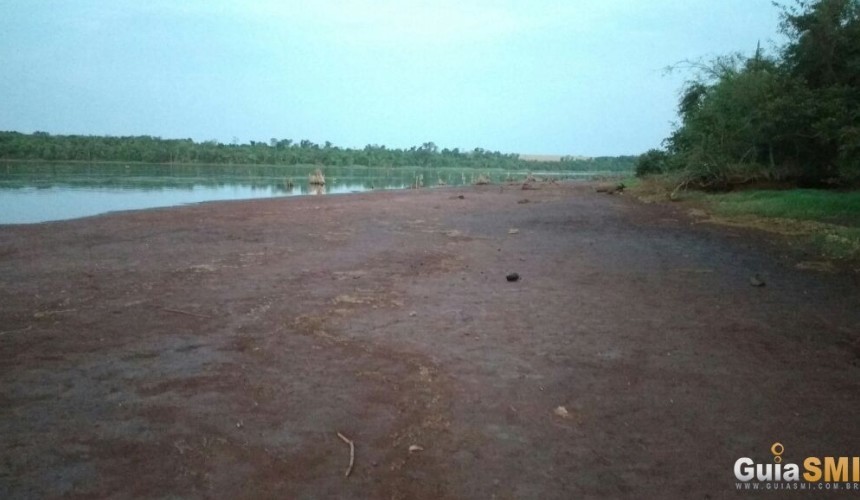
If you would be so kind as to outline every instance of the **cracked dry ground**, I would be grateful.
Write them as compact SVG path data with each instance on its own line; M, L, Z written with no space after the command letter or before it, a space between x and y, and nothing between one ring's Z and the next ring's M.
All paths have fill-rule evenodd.
M63 222L0 228L0 497L434 498L721 497L734 493L733 462L743 455L767 463L771 442L782 441L788 458L816 455L854 456L860 451L858 346L860 289L856 272L822 274L795 267L800 255L750 232L695 224L675 207L645 205L627 197L598 195L583 185L543 185L537 191L495 186L219 203L111 215ZM356 443L355 468L345 479L349 451L338 430ZM758 272L768 285L751 288L748 277ZM519 272L521 281L507 283L508 272Z

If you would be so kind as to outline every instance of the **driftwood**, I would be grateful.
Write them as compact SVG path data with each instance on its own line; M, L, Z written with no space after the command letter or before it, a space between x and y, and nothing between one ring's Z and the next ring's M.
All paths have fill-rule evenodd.
M321 169L317 168L313 173L309 174L309 184L316 186L321 186L326 184L325 177Z

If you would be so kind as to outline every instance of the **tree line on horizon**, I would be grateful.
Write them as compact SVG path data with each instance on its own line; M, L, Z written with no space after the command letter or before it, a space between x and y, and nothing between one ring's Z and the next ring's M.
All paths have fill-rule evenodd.
M431 142L405 149L389 148L383 145L368 145L361 149L341 148L327 141L321 145L308 140L272 139L268 141L224 144L215 140L196 142L191 139L165 139L149 136L130 136L52 135L42 131L30 134L9 131L0 133L0 160L80 161L89 162L134 162L160 164L308 165L333 166L400 167L412 166L442 168L448 167L484 169L582 171L632 171L637 156L608 156L589 158L567 156L556 162L523 160L518 154L509 154L477 148L470 151L442 148Z
M797 0L791 5L781 7L780 31L788 40L769 55L759 47L751 57L737 54L717 58L708 62L685 62L673 68L692 69L695 74L683 87L678 106L680 121L671 135L663 141L663 149L652 149L638 159L636 169L637 175L676 174L682 184L703 187L726 187L755 181L778 181L804 186L860 186L860 0Z

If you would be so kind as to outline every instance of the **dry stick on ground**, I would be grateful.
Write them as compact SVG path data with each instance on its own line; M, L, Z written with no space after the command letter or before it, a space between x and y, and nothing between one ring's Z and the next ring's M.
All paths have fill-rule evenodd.
M345 472L345 477L349 477L352 471L354 463L354 442L339 432L336 432L339 438L350 446L350 458L348 467Z
M0 331L0 336L5 335L10 333L14 333L19 332L28 331L32 329L32 325L29 325L29 326L22 328L10 330L2 331Z
M202 318L208 319L212 317L205 315L191 312L174 309L168 308L162 308L162 310L169 312L186 315Z

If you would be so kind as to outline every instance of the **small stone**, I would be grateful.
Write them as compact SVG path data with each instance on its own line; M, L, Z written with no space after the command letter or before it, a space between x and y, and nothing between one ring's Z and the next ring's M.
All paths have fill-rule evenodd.
M520 277L518 273L511 273L506 276L507 281L510 282L514 282L519 281Z
M417 445L414 444L409 446L408 450L410 453L421 452L419 451L424 451L424 448L418 445Z
M758 274L756 274L751 277L750 276L749 282L751 286L756 287L764 287L766 284L761 278Z

